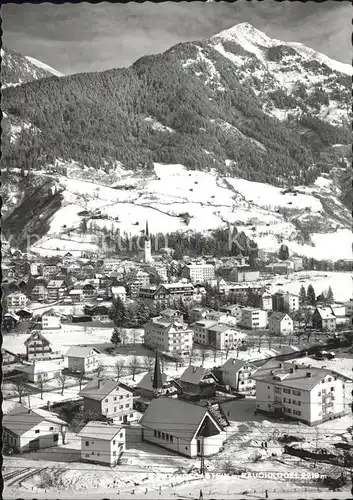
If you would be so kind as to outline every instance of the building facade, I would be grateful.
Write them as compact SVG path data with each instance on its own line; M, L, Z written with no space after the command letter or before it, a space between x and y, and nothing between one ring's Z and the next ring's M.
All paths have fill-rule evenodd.
M204 283L215 279L215 267L211 264L188 264L183 267L182 272L182 277L190 280L193 284Z
M242 316L240 326L249 329L263 329L267 327L267 323L268 319L267 311L262 311L264 310L254 308L244 307L242 310Z
M20 307L24 307L27 303L28 300L25 294L16 292L8 295L6 298L7 307L10 309L18 308Z
M291 317L287 313L279 312L274 312L269 318L269 333L272 335L292 335L294 330L293 321Z
M91 421L77 434L81 439L81 461L88 462L111 466L112 467L118 464L121 457L126 448L125 437L125 429L120 426L110 424L106 422L96 421Z
M183 321L176 319L169 319L164 316L160 316L156 318L152 318L151 321L144 325L144 344L148 347L166 352L170 352L180 355L189 353L193 343L193 332Z
M99 350L93 347L87 346L73 346L66 352L65 356L67 360L68 369L71 371L80 373L84 374L93 372L97 370L99 365L100 355L101 354Z

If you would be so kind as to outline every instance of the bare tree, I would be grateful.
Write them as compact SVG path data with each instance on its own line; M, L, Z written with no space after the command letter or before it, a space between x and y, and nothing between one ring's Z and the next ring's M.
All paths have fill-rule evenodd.
M22 397L26 396L28 394L28 390L23 380L18 380L14 382L13 383L12 385L16 394L19 398L19 403L22 403Z
M82 386L82 385L85 379L85 375L83 371L80 371L79 374L79 387L81 392Z
M204 349L200 349L201 365L203 368L206 357L206 350Z
M189 365L191 365L195 358L195 352L193 348L194 347L192 347L189 352Z
M125 368L126 369L124 361L121 361L117 360L115 364L115 368L116 378L118 382L125 372Z
M40 390L41 398L42 399L43 399L43 395L45 386L45 381L40 375L36 383L36 387Z
M181 355L177 355L175 359L176 366L176 370L178 370L178 368L182 365L183 361L183 359Z
M135 381L135 376L139 367L139 365L138 358L135 356L133 356L129 363L129 367L130 373L132 376L132 380Z
M154 364L154 362L153 358L149 357L150 356L145 356L144 359L144 365L147 369L149 371L153 368Z
M127 340L127 332L123 327L120 331L120 335L121 339L123 345L125 345L125 344Z
M56 377L55 377L61 389L61 395L63 395L67 380L68 376L65 372L62 372L58 374L57 373Z
M134 329L132 329L130 333L131 333L131 337L133 346L135 346L136 342L140 336L140 332L138 330Z
M96 371L95 369L96 375L99 379L100 378L104 370L104 366L99 362Z

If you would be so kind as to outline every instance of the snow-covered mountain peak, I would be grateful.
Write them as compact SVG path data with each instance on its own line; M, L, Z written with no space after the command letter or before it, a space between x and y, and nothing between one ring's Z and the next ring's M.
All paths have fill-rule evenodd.
M61 77L65 75L48 65L34 58L29 56L25 56L26 59L33 64L39 68L40 68L51 73L55 76Z

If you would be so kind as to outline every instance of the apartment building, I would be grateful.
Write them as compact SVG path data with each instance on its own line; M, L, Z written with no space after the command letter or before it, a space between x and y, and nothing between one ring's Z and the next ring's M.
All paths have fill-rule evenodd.
M91 421L78 433L78 437L81 438L81 460L85 462L97 463L103 465L114 466L118 463L121 456L125 450L126 445L125 440L125 429L120 426L111 424L107 422L95 421Z
M28 300L25 294L17 292L8 295L6 298L7 307L10 309L16 308L23 307L26 305Z
M242 316L241 320L240 325L241 326L248 329L263 329L267 327L268 316L267 312L260 309L246 307L248 308L243 308L242 312Z
M272 335L292 335L294 330L293 321L291 317L287 313L281 312L274 312L269 318L269 333Z
M126 290L124 286L112 286L111 288L112 298L115 299L119 298L123 303L127 301L126 300L127 295Z
M64 280L50 280L47 287L48 293L48 299L50 302L55 301L57 301L64 297L64 296L67 291L67 286Z
M164 352L169 352L181 355L189 353L193 342L193 331L185 323L178 319L168 318L165 316L160 316L156 318L152 318L149 322L144 325L144 344L148 347L160 350Z
M48 291L46 286L39 284L34 287L31 293L31 297L32 301L44 302L48 300Z
M211 264L188 264L183 267L182 272L182 277L188 279L194 284L201 283L205 283L215 279L215 267Z
M238 332L232 328L226 325L222 324L218 324L208 328L208 333L209 345L217 349L221 350L234 347L238 338Z
M193 297L194 291L194 286L186 283L170 283L172 284L150 285L145 287L141 287L139 293L139 298L144 301L148 305L159 305L166 308L172 306L178 306L180 300L185 301Z
M117 381L105 378L106 379L96 378L91 381L81 390L79 394L84 399L84 411L93 411L109 420L113 421L113 423L128 423L134 419L133 400L133 394L129 391L119 385Z
M130 296L131 298L135 298L139 296L140 289L146 287L150 284L150 277L148 273L144 271L140 270L134 270L129 280L129 286Z
M257 410L261 412L285 416L298 420L310 425L314 425L330 419L339 417L350 412L350 395L352 387L352 380L344 375L325 368L314 367L309 364L300 364L300 360L289 362L280 362L271 360L256 371L252 376L256 383L256 402Z
M295 294L287 292L277 292L272 295L272 310L282 312L296 312L299 308L299 296Z
M197 321L192 325L194 332L194 342L197 343L205 345L209 345L209 327L213 327L218 325L218 322L213 320L202 319L202 320Z

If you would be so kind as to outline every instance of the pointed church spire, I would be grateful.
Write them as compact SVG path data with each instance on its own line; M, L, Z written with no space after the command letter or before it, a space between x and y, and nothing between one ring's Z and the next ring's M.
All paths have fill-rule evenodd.
M155 391L157 391L162 388L163 385L162 380L162 375L159 358L159 354L158 350L156 351L155 362L154 373L153 377L152 386Z

